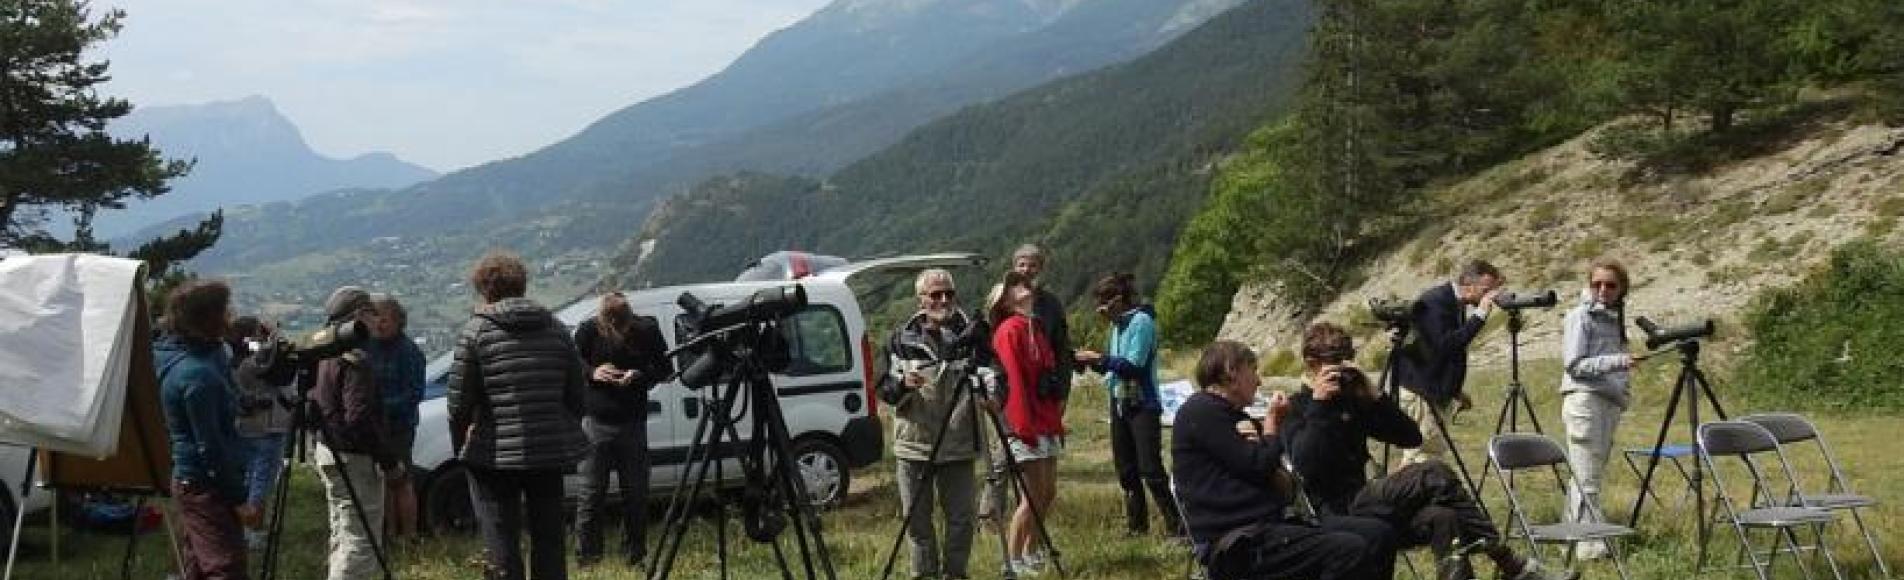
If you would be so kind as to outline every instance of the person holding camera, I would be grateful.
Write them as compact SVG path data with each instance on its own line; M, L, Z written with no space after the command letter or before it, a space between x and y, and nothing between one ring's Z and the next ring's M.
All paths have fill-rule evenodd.
M472 270L469 281L483 300L459 334L446 380L448 415L453 448L468 471L474 513L484 542L485 578L493 580L525 579L520 540L525 514L531 548L529 576L540 580L562 580L567 575L564 546L563 475L573 471L588 449L581 423L588 372L567 332L548 309L524 296L528 281L526 266L512 254L493 252L481 257Z
M1612 452L1613 435L1629 402L1630 372L1638 361L1630 353L1624 325L1624 307L1630 278L1623 264L1603 259L1590 266L1588 286L1583 292L1580 303L1566 314L1563 324L1562 365L1562 423L1567 432L1569 460L1580 485L1568 490L1567 518L1574 522L1594 522L1606 464ZM1576 558L1593 559L1604 556L1608 549L1603 542L1586 542L1575 547Z
M160 398L170 444L172 490L179 517L178 532L184 559L182 563L185 580L226 580L247 578L246 551L239 518L256 516L246 505L245 452L236 424L238 405L230 360L224 340L230 325L230 288L221 281L191 280L172 290L166 302L165 331L153 345L153 358L160 385Z
M1096 284L1097 313L1113 323L1106 352L1079 351L1075 356L1076 361L1106 375L1105 384L1109 392L1111 438L1114 462L1124 497L1126 535L1141 536L1148 532L1149 524L1145 493L1147 487L1163 519L1167 535L1181 535L1183 531L1161 455L1161 404L1156 370L1158 337L1155 315L1151 306L1137 304L1133 276L1127 272L1104 277Z
M603 550L603 509L610 472L619 480L623 530L622 555L627 566L639 566L646 556L647 501L650 467L647 433L649 390L674 374L674 367L666 355L667 345L655 318L636 314L620 291L603 294L596 316L579 323L574 335L577 351L590 370L582 427L588 438L588 452L582 463L583 487L576 511L577 561L584 566L600 562Z
M318 411L321 434L312 457L328 499L331 541L327 567L329 580L358 580L380 573L375 544L381 542L386 481L409 477L391 445L383 398L370 355L360 347L338 356L317 361L311 395ZM328 326L357 322L373 329L380 320L369 293L353 285L336 289L325 302Z
M1438 561L1436 580L1469 580L1475 576L1466 554L1480 551L1493 561L1501 577L1516 580L1544 580L1576 577L1548 572L1537 561L1521 558L1511 551L1453 469L1443 462L1430 460L1409 464L1383 478L1368 482L1365 469L1370 459L1367 446L1370 439L1406 448L1420 446L1424 439L1416 424L1352 362L1355 352L1352 339L1341 327L1325 322L1311 325L1304 333L1302 348L1306 389L1291 398L1288 418L1282 422L1280 434L1317 510L1323 514L1356 516L1379 519L1395 529L1401 546L1427 545ZM1380 555L1383 579L1392 576L1393 551Z
M1441 432L1445 426L1437 417L1446 418L1456 402L1465 410L1473 405L1463 390L1467 369L1468 348L1484 326L1495 305L1495 298L1505 281L1499 269L1484 261L1476 260L1464 265L1453 282L1435 286L1423 292L1416 301L1410 319L1414 333L1411 342L1398 353L1395 369L1398 381L1404 388L1399 404L1421 428L1424 442L1418 447L1404 450L1396 469L1432 459L1441 460L1446 452L1446 435Z
M253 549L263 548L268 538L262 528L266 520L268 500L282 466L285 436L292 428L291 412L282 402L294 397L295 385L274 384L263 376L267 370L255 354L273 332L254 316L239 317L232 325L232 352L238 361L232 373L238 388L239 414L237 420L238 432L243 439L247 455L245 480L247 485L245 531L246 544Z
M894 421L893 454L897 461L897 481L902 509L917 509L920 513L903 512L906 536L910 544L912 578L966 579L974 528L974 461L979 456L974 404L981 400L982 393L958 394L968 372L978 372L969 346L957 343L974 323L957 305L953 276L943 268L922 271L914 281L919 310L891 334L886 349L889 365L888 378L880 383L879 397L891 407ZM932 516L935 494L944 517L946 537L942 550L935 537Z
M1045 559L1034 546L1039 517L1048 522L1052 517L1050 509L1056 494L1056 461L1063 452L1063 400L1040 390L1039 386L1056 368L1055 354L1042 328L1032 317L1035 292L1029 278L1016 272L1009 272L988 301L988 313L994 325L992 344L1008 384L1005 394L1005 422L1012 432L1008 442L1027 489L1011 519L1007 529L1008 566L1021 575L1037 574Z
M1172 453L1185 521L1198 557L1216 578L1331 580L1388 580L1384 561L1392 563L1392 530L1380 520L1336 514L1309 517L1292 509L1292 481L1283 464L1288 442L1281 427L1292 413L1290 399L1281 392L1271 394L1265 415L1259 423L1244 410L1254 403L1261 382L1255 353L1239 342L1218 341L1205 348L1194 372L1200 390L1182 403L1173 426Z
M389 445L402 472L409 473L412 466L412 450L420 417L419 409L424 393L427 362L420 348L407 335L407 311L395 297L387 294L373 294L371 304L378 314L370 327L371 339L365 346L382 399L390 439ZM412 477L388 478L385 489L386 509L385 527L392 538L414 537L417 532L418 511Z

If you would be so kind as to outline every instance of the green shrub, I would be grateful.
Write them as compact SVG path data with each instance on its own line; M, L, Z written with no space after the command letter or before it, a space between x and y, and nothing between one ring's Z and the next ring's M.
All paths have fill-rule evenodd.
M1904 256L1871 240L1860 240L1835 250L1829 263L1792 287L1768 291L1757 298L1747 311L1745 325L1755 340L1747 348L1736 372L1743 390L1759 408L1893 410L1904 408L1904 389L1897 388L1904 377L1904 357L1896 356L1895 347L1904 341Z

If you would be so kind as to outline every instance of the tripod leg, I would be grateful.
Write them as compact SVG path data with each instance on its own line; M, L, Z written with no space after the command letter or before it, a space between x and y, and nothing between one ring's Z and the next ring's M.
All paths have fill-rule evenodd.
M791 440L774 388L764 372L756 371L752 389L756 407L759 411L759 419L768 422L761 428L767 439L766 443L775 458L774 462L786 491L783 495L790 513L795 520L797 536L803 549L802 557L810 578L815 578L812 559L807 557L807 542L810 535L812 553L817 556L821 571L828 580L835 580L836 573L825 542L818 516L814 513L804 481L795 471L791 449Z
M941 418L924 467L912 483L914 491L903 506L902 523L891 544L880 578L890 578L896 559L897 553L905 536L917 517L917 508L921 499L930 494L928 486L933 485L938 467L936 462L940 455L944 441L950 430L950 426L962 403L967 402L966 387L955 388L945 412ZM903 475L904 469L902 465L898 470ZM896 462L902 462L907 460L895 458ZM932 525L928 519L927 526Z
M325 451L334 459L355 517L382 572L385 580L393 580L394 578L378 535L381 526L373 527L364 505L363 497L357 489L346 457L329 446L327 441ZM382 481L372 482L381 485ZM382 490L376 490L380 495Z
M1000 440L1008 472L1011 476L1023 502L1029 507L1034 525L1040 541L1046 548L1054 566L1062 577L1068 575L1062 564L1061 554L1051 537L1042 511L1037 502L1031 499L1035 497L1025 480L1021 469L1014 454L1011 450L1006 436L1001 436ZM1004 427L1002 419L996 412L988 412L996 432L1003 434L1008 432Z
M1438 427L1449 455L1455 462L1454 468L1461 478L1466 488L1470 493L1475 504L1486 518L1492 520L1491 514L1482 499L1481 490L1471 475L1446 423L1438 407L1430 402L1424 401L1424 405L1429 411Z
M1654 445L1650 448L1647 466L1640 485L1640 492L1636 497L1629 519L1628 527L1636 528L1647 496L1651 491L1651 485L1662 455L1662 450L1666 437L1676 413L1683 393L1684 386L1683 381L1677 381L1673 392L1669 398L1669 404L1655 439ZM1697 512L1703 518L1703 505ZM1705 552L1702 545L1701 553Z
M1507 399L1503 401L1492 433L1497 435L1517 429L1518 411L1515 400L1520 397L1516 385L1510 385ZM1487 484L1486 472L1493 469L1494 461L1491 453L1484 462L1483 477L1477 482L1471 482L1470 489L1478 501ZM1447 426L1443 423L1435 406L1431 403L1424 401L1431 411L1436 413L1436 420L1451 452L1456 448L1448 436ZM1506 485L1511 485L1513 475L1509 474ZM1467 477L1467 470L1462 468L1463 476Z
M668 511L669 515L649 569L648 580L660 580L668 577L672 569L685 535L686 529L691 518L691 503L698 498L708 471L709 464L720 460L715 450L719 444L719 432L712 428L713 415L717 405L703 405L703 413L697 422L695 434L690 443L688 456L681 475L682 485L678 486ZM701 460L696 463L697 450Z
M1690 378L1710 404L1715 413L1720 420L1727 420L1729 417L1720 402L1702 370L1694 366L1689 369Z

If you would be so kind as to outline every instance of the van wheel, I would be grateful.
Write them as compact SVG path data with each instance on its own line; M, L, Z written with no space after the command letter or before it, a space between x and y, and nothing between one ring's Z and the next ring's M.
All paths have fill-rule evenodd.
M439 536L471 534L475 529L475 521L466 468L460 465L450 465L439 470L428 478L427 483L422 486L423 496L418 503L422 509L421 520L432 533Z
M838 446L824 439L816 438L805 438L796 441L792 447L795 465L809 496L810 504L817 508L826 509L838 506L843 502L850 485L850 472L845 454Z

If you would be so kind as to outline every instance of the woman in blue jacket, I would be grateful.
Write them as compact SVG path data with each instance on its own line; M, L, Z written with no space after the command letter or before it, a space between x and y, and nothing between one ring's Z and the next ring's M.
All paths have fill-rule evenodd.
M1161 458L1161 408L1156 367L1158 336L1154 311L1151 306L1137 304L1133 275L1122 273L1104 277L1096 285L1097 312L1113 324L1107 352L1079 351L1076 361L1106 375L1106 385L1109 391L1113 458L1124 495L1127 534L1140 535L1148 532L1148 511L1144 489L1148 489L1164 520L1166 533L1175 536L1184 533Z

